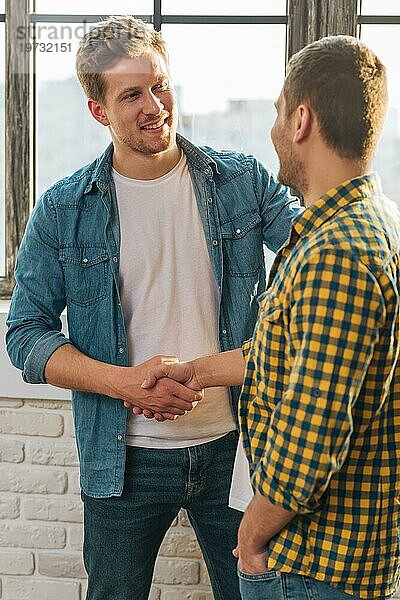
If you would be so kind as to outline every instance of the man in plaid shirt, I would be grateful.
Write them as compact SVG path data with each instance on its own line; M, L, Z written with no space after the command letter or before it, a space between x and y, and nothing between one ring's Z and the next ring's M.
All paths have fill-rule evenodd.
M306 47L291 59L282 92L276 103L277 116L271 136L280 159L280 181L301 191L307 209L293 220L291 236L276 255L267 290L259 299L259 315L252 341L244 344L245 376L240 402L240 424L255 494L241 522L236 550L242 600L386 598L393 594L399 581L400 451L400 217L396 205L383 195L378 175L370 173L372 157L382 126L387 104L386 69L372 51L354 38L340 36L325 38ZM147 387L159 376L168 375L195 389L217 385L237 384L243 375L243 358L239 349L179 365L164 365L148 377Z

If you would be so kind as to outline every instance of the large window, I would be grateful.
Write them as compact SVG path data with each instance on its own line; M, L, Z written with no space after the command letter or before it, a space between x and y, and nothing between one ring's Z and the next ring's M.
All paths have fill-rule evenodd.
M164 24L161 17L161 28L169 49L172 74L176 87L180 112L179 131L196 143L212 145L217 148L233 148L256 155L271 166L278 167L268 133L274 117L273 101L277 98L284 74L286 31L286 0L256 0L244 6L240 0L215 2L182 2L178 0L163 0L162 8L168 22ZM52 0L36 0L36 12L39 16L35 23L34 39L35 43L36 115L36 196L40 194L52 183L92 160L102 152L110 140L108 131L93 119L86 107L86 100L75 74L75 56L79 41L91 25L89 10L85 19L66 22L69 13L83 13L89 2L57 2L57 8ZM112 5L114 14L134 9L136 14L148 11L148 19L152 17L153 2L142 0L138 2L119 1ZM276 16L280 11L281 23L259 24L257 15L264 12ZM229 23L229 17L241 13L255 21L244 25ZM107 12L109 1L91 3L91 13ZM228 22L223 24L207 24L210 16L222 13ZM194 23L190 24L191 16L204 13L200 23L193 17ZM45 14L45 10L52 11L54 19ZM62 24L55 14L64 15ZM203 48L200 53L194 48Z
M94 121L87 109L84 95L76 79L74 67L76 48L82 36L95 21L110 14L134 14L161 29L169 47L172 76L176 86L180 112L179 131L196 143L253 153L275 171L278 165L268 133L274 118L273 102L281 89L286 55L299 49L313 39L337 32L355 34L357 18L362 38L380 54L388 67L390 99L389 117L374 165L380 171L387 194L397 200L396 175L399 169L400 101L394 40L400 24L400 0L334 0L321 4L321 0L116 0L0 0L0 295L7 298L12 288L12 273L19 245L31 206L40 193L55 181L90 161L104 150L110 139L107 129ZM15 33L19 31L25 32L22 41Z
M384 190L386 194L400 205L400 198L398 188L398 174L400 170L400 93L398 59L394 47L394 41L400 30L400 6L398 0L361 0L360 34L361 39L371 47L383 61L387 68L389 96L389 104L388 113L382 137L378 147L374 162L374 167L381 176ZM364 16L369 18L363 20Z
M278 167L277 160L269 135L275 114L273 104L279 93L284 77L286 42L286 0L255 0L244 5L242 0L189 2L180 0L162 0L162 13L152 15L153 2L142 0L138 2L120 1L113 4L112 11L117 14L128 12L146 16L161 28L169 50L172 77L176 87L180 116L178 130L198 145L208 145L220 149L230 148L254 154L275 171ZM90 15L109 14L109 1L93 2L72 1L55 3L51 0L36 0L34 27L31 36L34 40L36 157L34 170L37 196L60 178L73 172L99 155L110 141L109 132L92 118L86 106L86 100L75 74L75 55L80 40L93 21ZM74 20L68 21L68 15L74 14Z

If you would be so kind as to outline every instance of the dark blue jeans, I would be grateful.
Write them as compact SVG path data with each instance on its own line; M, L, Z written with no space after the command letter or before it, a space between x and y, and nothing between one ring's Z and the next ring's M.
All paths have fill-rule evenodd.
M188 516L197 536L209 573L215 600L241 600L236 570L237 562L230 552L236 545L238 527L243 514L228 507L229 490L238 437L236 430L215 441L188 448L168 450L158 450L127 447L127 454L124 489L121 497L93 498L81 493L84 504L84 561L88 576L88 589L86 600L147 600L149 593L157 553L165 534L181 508L186 508Z
M239 579L239 583L242 600L349 600L357 598L357 597L346 594L341 590L316 579L291 573L285 573L273 570L259 575L252 575L243 573L238 571Z

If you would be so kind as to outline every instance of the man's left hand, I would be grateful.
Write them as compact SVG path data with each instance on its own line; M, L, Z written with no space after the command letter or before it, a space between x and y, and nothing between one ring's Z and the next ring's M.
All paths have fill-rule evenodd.
M239 545L233 550L233 554L238 560L238 567L240 571L250 574L256 574L265 573L267 569L267 552L266 547L260 550L244 545L239 546Z
M244 573L255 574L265 573L268 569L267 564L267 547L270 539L278 533L295 515L295 514L271 503L267 498L256 492L243 517L238 532L238 542L237 546L233 551L234 556L238 557L238 569Z
M257 524L254 520L255 515L251 509L245 512L238 531L238 542L237 546L233 551L234 556L238 559L238 566L239 570L245 573L254 574L264 573L267 569L267 550L266 548L268 540L260 538Z

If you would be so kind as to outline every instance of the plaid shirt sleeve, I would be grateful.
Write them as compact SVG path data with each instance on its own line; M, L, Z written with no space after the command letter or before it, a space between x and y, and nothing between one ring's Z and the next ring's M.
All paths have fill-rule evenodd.
M252 340L253 339L251 339L244 341L241 347L243 357L246 361L249 356L251 348Z
M356 258L337 250L333 253L323 249L315 252L302 265L294 279L290 306L283 318L288 329L289 359L290 369L281 400L277 401L268 429L259 433L266 437L265 450L253 473L253 487L272 502L290 511L307 514L318 509L320 500L333 474L340 469L346 457L353 428L352 408L358 397L379 335L379 329L385 317L385 307L379 285L369 270ZM261 360L266 343L274 345L274 329L280 310L268 311L261 306L258 324L255 361Z

